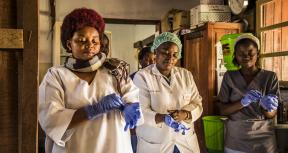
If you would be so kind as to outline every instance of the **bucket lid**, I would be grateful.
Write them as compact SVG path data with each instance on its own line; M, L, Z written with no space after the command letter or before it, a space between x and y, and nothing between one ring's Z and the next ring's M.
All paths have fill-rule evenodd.
M223 121L227 119L227 117L223 116L206 116L202 117L203 120L210 121Z

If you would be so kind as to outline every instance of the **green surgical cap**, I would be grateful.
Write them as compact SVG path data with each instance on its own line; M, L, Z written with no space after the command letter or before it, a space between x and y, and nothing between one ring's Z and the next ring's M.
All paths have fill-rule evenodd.
M180 39L174 34L169 32L166 32L162 33L154 39L153 46L152 44L151 51L154 53L157 48L162 44L166 42L172 42L176 44L178 48L178 55L179 59L181 58L182 46Z

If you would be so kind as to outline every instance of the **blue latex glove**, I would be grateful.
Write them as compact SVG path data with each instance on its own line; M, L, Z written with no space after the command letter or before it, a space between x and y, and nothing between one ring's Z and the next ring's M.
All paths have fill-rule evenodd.
M176 133L177 132L178 132L182 130L182 134L185 135L185 132L191 128L186 128L185 125L184 125L180 123L175 121L171 116L167 114L168 115L165 115L164 121L166 125L174 129Z
M139 102L136 103L126 104L123 111L124 116L126 124L124 130L125 132L128 128L132 129L137 125L137 121L141 118L140 111L140 107Z
M275 95L269 94L260 99L260 104L263 108L269 112L273 112L272 111L277 109L278 105L278 97Z
M246 107L247 106L251 103L253 102L257 102L262 98L262 94L257 90L251 90L247 92L245 96L241 99L241 102L242 106Z
M110 111L116 109L120 109L124 107L124 105L122 101L120 96L119 96L114 93L109 95L108 95L102 98L99 102L92 105L87 106L84 108L86 112L87 116L89 120L96 118L98 115L109 112Z

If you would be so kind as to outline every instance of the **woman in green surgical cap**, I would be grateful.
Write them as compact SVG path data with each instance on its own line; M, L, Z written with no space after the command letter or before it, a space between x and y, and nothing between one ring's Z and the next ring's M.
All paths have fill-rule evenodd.
M192 76L191 72L183 68L174 66L181 57L181 53L182 45L178 37L174 34L167 32L165 32L156 37L150 50L156 54L156 63L140 70L135 76L133 81L140 90L140 104L144 115L145 123L137 128L136 131L138 139L137 153L200 153L197 138L197 137L194 131L194 123L201 115L203 110L202 105L202 99L198 91Z

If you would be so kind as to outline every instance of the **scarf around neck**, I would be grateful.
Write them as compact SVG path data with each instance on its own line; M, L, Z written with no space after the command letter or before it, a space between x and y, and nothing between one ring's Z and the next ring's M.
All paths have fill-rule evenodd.
M92 72L96 70L103 65L104 62L106 58L106 55L103 53L101 52L97 54L91 59L89 60L83 60L75 59L74 57L70 56L66 58L64 65L67 68L73 71L80 72Z

